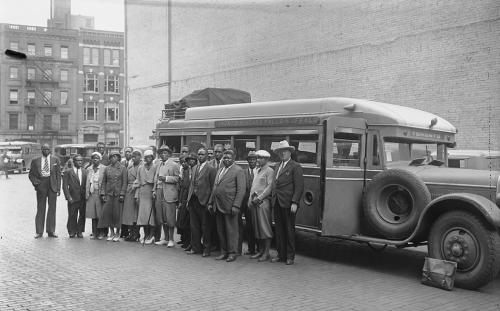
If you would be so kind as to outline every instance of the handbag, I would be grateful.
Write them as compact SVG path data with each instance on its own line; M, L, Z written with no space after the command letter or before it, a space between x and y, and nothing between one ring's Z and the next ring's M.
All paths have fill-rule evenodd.
M457 266L456 262L442 260L426 257L423 268L423 272L421 280L421 284L439 288L444 289L449 291L453 290L455 278Z

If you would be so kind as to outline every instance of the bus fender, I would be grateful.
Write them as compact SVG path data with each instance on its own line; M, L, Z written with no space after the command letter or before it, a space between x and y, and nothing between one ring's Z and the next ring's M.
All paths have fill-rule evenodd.
M427 240L427 236L434 221L443 213L453 210L464 210L478 215L482 215L485 220L496 227L500 229L500 208L486 198L475 194L467 193L453 193L441 196L430 202L424 209L421 215L415 232L412 236L413 236L412 240Z

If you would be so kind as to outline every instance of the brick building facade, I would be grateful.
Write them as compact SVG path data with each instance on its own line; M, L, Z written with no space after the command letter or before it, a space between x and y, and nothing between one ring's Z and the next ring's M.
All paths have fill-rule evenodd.
M132 144L149 143L148 138L160 115L164 103L177 100L195 90L210 87L227 87L241 89L252 93L252 102L260 101L337 96L369 99L422 109L443 116L458 128L458 149L500 149L500 2L495 0L452 0L430 1L380 0L321 1L274 0L270 1L198 0L176 2L167 0L149 1L127 0L125 5L126 19L126 42L130 116L130 134Z

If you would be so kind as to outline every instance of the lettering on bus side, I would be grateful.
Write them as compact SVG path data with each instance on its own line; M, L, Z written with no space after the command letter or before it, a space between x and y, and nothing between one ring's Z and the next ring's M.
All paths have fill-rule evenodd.
M215 121L214 125L216 128L229 127L250 127L273 126L282 126L305 125L317 125L319 122L319 117L289 117L287 118L265 118L255 119L237 120Z

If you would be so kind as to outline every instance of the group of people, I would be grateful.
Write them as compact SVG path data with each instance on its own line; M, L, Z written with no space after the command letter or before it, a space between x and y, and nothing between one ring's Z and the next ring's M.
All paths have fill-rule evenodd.
M273 150L280 158L274 169L269 167L268 162L271 156L267 150L250 151L245 158L249 167L243 168L236 164L236 149L216 145L212 148L200 147L195 154L188 146L182 146L178 164L171 159L173 151L166 145L142 152L126 147L124 159L118 151L105 155L103 143L98 143L98 150L92 154L90 165L84 169L81 155L72 156L72 167L67 168L62 175L59 159L50 155L50 145L42 145L42 156L32 161L29 177L37 193L36 239L43 236L47 198L49 206L46 223L48 237L55 237L55 201L61 190L61 175L63 192L68 203L68 217L67 228L70 238L83 238L86 217L92 219L92 230L91 239L119 241L122 236L127 241L140 241L145 244L167 245L174 248L174 231L175 227L182 238L179 242L189 255L209 256L220 248L220 255L214 259L231 262L243 254L259 261L284 262L289 266L295 262L295 217L304 188L302 167L290 158L295 149L286 140L280 142L278 147ZM278 255L271 259L270 249L272 238L275 238ZM247 238L248 250L243 253L242 247L244 234ZM274 213L275 235L272 229L272 213ZM245 214L246 226L242 221ZM142 226L143 234L139 234Z

